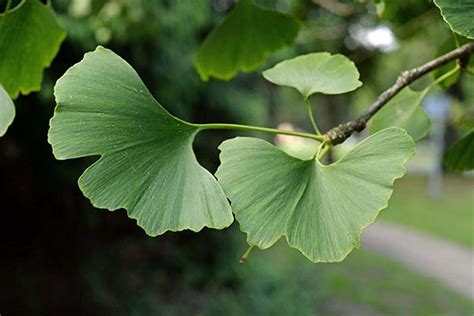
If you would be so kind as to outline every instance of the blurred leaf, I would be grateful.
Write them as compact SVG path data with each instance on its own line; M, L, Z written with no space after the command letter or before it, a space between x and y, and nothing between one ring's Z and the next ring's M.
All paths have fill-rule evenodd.
M383 0L375 0L374 2L375 4L377 16L380 18L383 14L385 10L385 1Z
M63 29L59 26L50 5L43 5L39 0L27 0L20 3L17 7L6 13L0 14L0 82L12 98L15 99L19 93L26 94L31 92L40 90L43 73L43 69L49 66L51 62L56 55L63 40L66 34Z
M409 87L404 89L391 100L378 112L374 116L371 120L368 131L371 135L385 128L393 126L402 128L407 130L408 134L415 140L418 140L426 136L431 125L430 119L420 104L425 94L421 91L413 91Z
M194 63L197 70L203 80L208 80L211 76L223 80L228 80L234 77L239 70L246 72L252 71L265 62L267 56L274 51L292 43L297 35L301 25L297 19L279 12L265 9L257 5L253 4L251 0L240 0L222 22L207 37L198 50Z
M474 125L474 109L471 111L463 111L460 113L453 117L452 123L454 128L456 128L457 132L463 135L468 133ZM456 110L454 106L453 107L453 111L455 111Z
M468 38L474 39L474 2L471 0L434 0L434 2L440 10L444 20L445 20L452 30Z
M474 169L474 127L470 132L452 146L446 153L444 157L444 164L452 170L459 171L463 171L470 170Z
M198 128L172 116L154 99L132 67L112 51L99 47L93 52L87 53L82 61L69 69L55 86L57 106L50 124L49 141L52 145L56 159L66 159L101 155L100 159L87 169L79 180L80 188L96 207L112 210L125 208L131 218L137 219L137 223L151 236L159 235L169 230L176 231L187 229L198 231L205 226L221 229L230 225L233 219L229 205L222 190L212 175L198 164L192 149L192 143Z
M393 188L393 181L405 173L404 164L414 152L414 143L404 130L397 128L388 128L366 139L338 161L330 165L324 165L314 160L301 160L288 155L276 147L260 139L238 137L221 143L221 164L216 175L226 194L231 201L233 210L243 232L247 233L248 244L264 249L269 248L284 235L290 246L298 249L313 262L334 262L343 260L353 248L359 246L361 230L374 221L379 211L386 207Z
M340 94L354 90L363 84L359 80L359 73L354 63L344 56L339 54L333 55L324 51L323 53L313 53L296 57L279 63L272 68L263 72L263 76L269 81L278 85L286 86L295 88L306 98L315 93L332 94Z
M4 135L11 124L12 123L15 116L15 108L12 100L1 84L0 85L0 137Z

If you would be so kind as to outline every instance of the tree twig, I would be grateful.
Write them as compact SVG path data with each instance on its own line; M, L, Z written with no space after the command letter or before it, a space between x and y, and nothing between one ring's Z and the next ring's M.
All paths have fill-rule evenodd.
M356 119L339 125L331 129L324 134L325 140L333 145L339 144L343 142L355 132L360 132L365 129L367 122L371 118L400 91L422 76L454 60L459 59L461 67L467 65L466 60L474 51L474 42L470 42L422 65L418 67L401 73L394 84L382 93L370 107Z

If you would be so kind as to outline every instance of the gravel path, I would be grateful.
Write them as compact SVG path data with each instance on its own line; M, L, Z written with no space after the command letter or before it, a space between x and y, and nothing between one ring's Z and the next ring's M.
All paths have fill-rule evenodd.
M445 240L439 239L423 233L412 230L403 226L379 221L366 229L363 234L362 242L364 247L375 251L384 255L389 256L421 274L437 280L458 293L467 297L474 301L474 252L470 249L464 247Z

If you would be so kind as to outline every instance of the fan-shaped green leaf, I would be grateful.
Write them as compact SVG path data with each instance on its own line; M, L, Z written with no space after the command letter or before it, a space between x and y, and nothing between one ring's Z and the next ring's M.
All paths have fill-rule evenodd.
M425 94L421 91L414 91L409 88L405 88L392 99L378 112L374 116L371 120L369 127L369 133L373 134L385 128L394 126L406 129L408 133L413 139L418 140L426 136L430 128L431 124L430 119L420 104Z
M433 0L440 10L444 20L445 20L452 30L464 36L469 38L474 39L474 1L470 0Z
M239 70L246 72L252 71L265 62L266 57L272 52L292 43L297 35L301 25L298 20L290 16L274 11L265 9L257 5L253 4L251 0L240 0L222 22L212 31L199 48L194 63L197 70L203 80L208 80L211 76L223 80L228 80L234 77Z
M272 68L263 72L264 78L275 84L295 88L306 98L315 93L332 94L339 94L348 92L356 89L363 84L359 80L359 73L354 63L344 56L339 54L333 55L326 52L320 53L311 53L306 55L302 55L279 63Z
M221 155L221 164L216 175L226 194L231 201L233 210L242 231L248 234L248 243L264 249L270 247L281 237L285 236L290 246L298 249L313 262L333 262L343 260L354 247L358 247L362 229L374 221L379 211L386 207L393 188L393 181L405 173L404 164L414 152L414 142L403 129L395 128L388 128L366 139L338 161L330 165L322 165L319 161L313 160L304 161L288 155L276 147L260 139L240 137L225 141L220 145Z
M58 104L50 124L49 139L57 160L100 155L100 159L87 169L79 180L80 188L96 207L112 210L125 208L128 212L148 234L153 236L161 234L168 230L175 231L187 229L197 231L204 227L223 228L230 225L233 220L231 210L222 190L213 176L198 164L192 149L192 143L198 128L172 116L154 99L131 66L110 50L99 47L93 52L87 53L82 61L69 69L55 86L55 97Z
M23 94L27 94L32 91L36 91L40 90L43 73L43 69L49 66L51 62L58 52L60 45L66 34L58 24L50 6L42 4L39 0L25 0L12 10L6 13L0 14L0 82L12 98L16 98L20 92Z
M445 165L451 169L456 171L460 171L473 170L474 168L474 127L462 139L457 142L447 151L445 155L444 160Z
M15 114L15 108L13 102L8 94L4 89L2 85L0 83L0 137L4 135L6 133L7 129L13 121Z

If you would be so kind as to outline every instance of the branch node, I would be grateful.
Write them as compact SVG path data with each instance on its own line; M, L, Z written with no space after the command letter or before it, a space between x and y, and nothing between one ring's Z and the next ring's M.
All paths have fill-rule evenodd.
M407 71L403 71L397 79L397 84L401 85L405 85L407 84L409 80L412 75L412 71L406 70Z
M355 132L360 132L365 129L366 125L363 120L357 120L353 121L350 121L339 125L334 128L330 129L324 136L325 137L325 141L333 145L339 144L343 142Z

